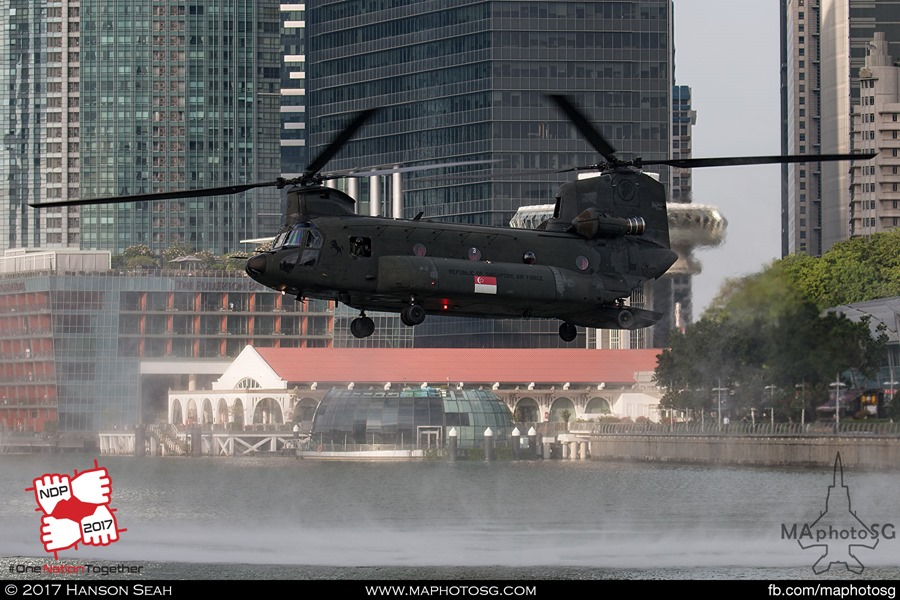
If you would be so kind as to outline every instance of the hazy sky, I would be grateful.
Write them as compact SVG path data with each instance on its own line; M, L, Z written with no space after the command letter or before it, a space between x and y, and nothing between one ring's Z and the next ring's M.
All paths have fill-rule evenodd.
M778 0L751 2L744 0L674 0L676 84L691 86L693 107L697 112L697 122L693 130L693 157L764 155L780 155L779 60L779 29ZM718 206L729 223L724 245L696 252L703 265L703 273L694 278L694 320L698 319L726 278L754 273L781 254L780 229L780 167L774 165L703 168L693 170L693 202Z

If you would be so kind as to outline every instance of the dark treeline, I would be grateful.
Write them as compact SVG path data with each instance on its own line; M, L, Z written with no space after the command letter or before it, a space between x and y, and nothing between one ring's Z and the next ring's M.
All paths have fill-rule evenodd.
M674 336L670 347L660 355L656 373L657 383L666 389L661 406L685 411L716 410L721 393L731 418L741 418L758 408L757 416L774 406L776 420L797 420L805 407L807 420L814 418L815 408L828 400L830 387L840 375L844 384L854 388L867 377L877 376L878 368L886 363L886 333L883 327L873 335L868 321L855 322L825 311L829 307L900 295L900 229L839 243L820 258L796 255L775 261L759 273L728 281L700 320Z

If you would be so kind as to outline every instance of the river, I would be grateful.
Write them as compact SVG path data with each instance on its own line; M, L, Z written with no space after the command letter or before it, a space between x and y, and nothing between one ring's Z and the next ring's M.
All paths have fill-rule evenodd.
M895 473L843 472L845 486L832 489L828 514L844 513L835 536L862 522L869 528L865 540L836 539L822 546L803 549L799 534L825 510L833 475L832 469L739 468L601 461L475 462L331 462L280 457L204 458L146 457L99 457L81 454L0 455L0 554L9 566L54 563L39 539L41 515L30 487L33 479L48 473L72 474L92 468L95 457L108 471L120 537L108 546L81 546L60 553L61 564L140 565L140 576L152 579L323 578L426 579L437 578L521 579L813 579L817 578L896 579L900 576L900 544L893 524L900 526L900 477ZM833 557L849 548L865 570L854 574L843 563L825 562L829 569L817 575L812 567L827 548Z

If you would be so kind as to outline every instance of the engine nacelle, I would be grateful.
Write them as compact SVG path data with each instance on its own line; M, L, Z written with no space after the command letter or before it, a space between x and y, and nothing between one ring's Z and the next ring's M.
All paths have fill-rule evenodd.
M614 217L599 213L595 208L589 208L580 213L572 222L575 232L587 239L598 237L616 237L626 235L632 235L639 236L644 234L646 226L643 217L632 217L626 218Z

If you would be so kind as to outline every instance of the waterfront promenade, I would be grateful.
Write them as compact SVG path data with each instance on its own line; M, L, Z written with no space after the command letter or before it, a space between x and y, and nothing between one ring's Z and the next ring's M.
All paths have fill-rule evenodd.
M835 457L839 452L844 466L875 470L900 470L900 423L880 422L848 422L836 427L834 423L819 422L802 425L797 423L739 423L720 426L716 423L637 424L607 423L571 423L568 431L580 438L589 438L591 458L595 460L628 460L733 465L804 467L828 467L834 464Z
M666 424L644 423L599 423L575 422L566 426L562 423L539 423L535 455L573 460L579 459L759 466L828 467L834 464L835 454L840 453L844 466L874 470L900 470L900 423L880 422L844 422L837 429L833 423L738 423L719 427L717 423L682 423ZM258 454L278 455L298 453L311 458L349 458L352 453L393 453L390 458L397 459L399 453L411 460L425 457L421 448L408 444L403 446L346 444L327 448L306 436L299 439L288 425L253 426L237 431L204 431L168 426L148 426L141 435L150 441L148 453L135 453L135 431L102 432L97 443L74 442L59 438L0 432L0 452L23 453L96 450L105 455L153 455L240 456ZM432 451L428 456L436 457L442 453ZM571 450L573 444L578 444L579 451Z

